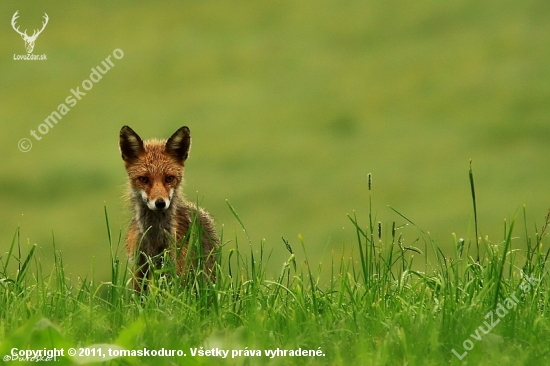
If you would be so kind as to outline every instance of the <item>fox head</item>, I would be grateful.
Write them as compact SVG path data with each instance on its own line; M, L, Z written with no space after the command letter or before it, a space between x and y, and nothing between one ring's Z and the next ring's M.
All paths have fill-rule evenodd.
M133 194L147 206L151 211L163 211L168 209L183 179L184 164L188 156L191 143L190 130L185 126L180 128L167 140L149 140L144 142L130 127L126 126L121 128L119 144L121 153L128 175Z

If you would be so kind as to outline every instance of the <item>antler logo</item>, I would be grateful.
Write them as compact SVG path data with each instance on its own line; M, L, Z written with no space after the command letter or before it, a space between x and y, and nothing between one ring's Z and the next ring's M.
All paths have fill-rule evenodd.
M23 32L20 31L18 25L16 28L16 20L19 16L18 15L18 10L13 16L11 23L13 28L17 33L21 35L25 43L25 47L28 54L32 53L35 45L35 42L39 34L43 31L47 24L49 19L47 14L45 13L44 17L44 21L42 24L42 29L38 30L34 30L33 34L30 36L27 35L26 30Z

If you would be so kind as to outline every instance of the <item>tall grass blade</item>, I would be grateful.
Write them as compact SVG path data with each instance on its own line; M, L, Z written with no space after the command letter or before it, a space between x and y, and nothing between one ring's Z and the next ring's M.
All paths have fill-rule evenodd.
M476 245L477 249L477 256L476 258L478 263L480 261L479 238L478 223L477 210L476 197L474 179L472 167L472 160L470 160L469 177L473 206L474 214L475 236Z

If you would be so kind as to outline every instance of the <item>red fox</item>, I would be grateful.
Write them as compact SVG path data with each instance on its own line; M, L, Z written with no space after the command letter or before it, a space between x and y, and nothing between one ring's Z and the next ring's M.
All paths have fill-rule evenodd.
M197 270L197 266L202 262L202 270L208 280L215 281L215 263L219 242L214 229L213 221L208 213L185 199L181 190L185 162L188 157L191 143L190 130L185 126L180 128L167 140L153 140L143 141L129 126L123 126L120 132L120 150L129 179L129 201L134 215L131 222L126 241L127 253L135 268L134 288L138 291L146 286L142 279L150 277L152 271L151 264L158 267L162 259L160 254L167 251L176 264L178 277ZM191 234L193 223L200 233L200 248L194 249L189 248L189 239L196 231Z

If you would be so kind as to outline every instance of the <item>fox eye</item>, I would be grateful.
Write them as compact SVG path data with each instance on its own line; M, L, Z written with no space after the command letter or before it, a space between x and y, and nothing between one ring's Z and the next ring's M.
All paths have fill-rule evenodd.
M171 175L167 176L166 175L165 181L166 183L170 183L174 181L175 177Z
M145 176L142 176L138 177L139 182L143 184L148 184L149 182L149 178Z

